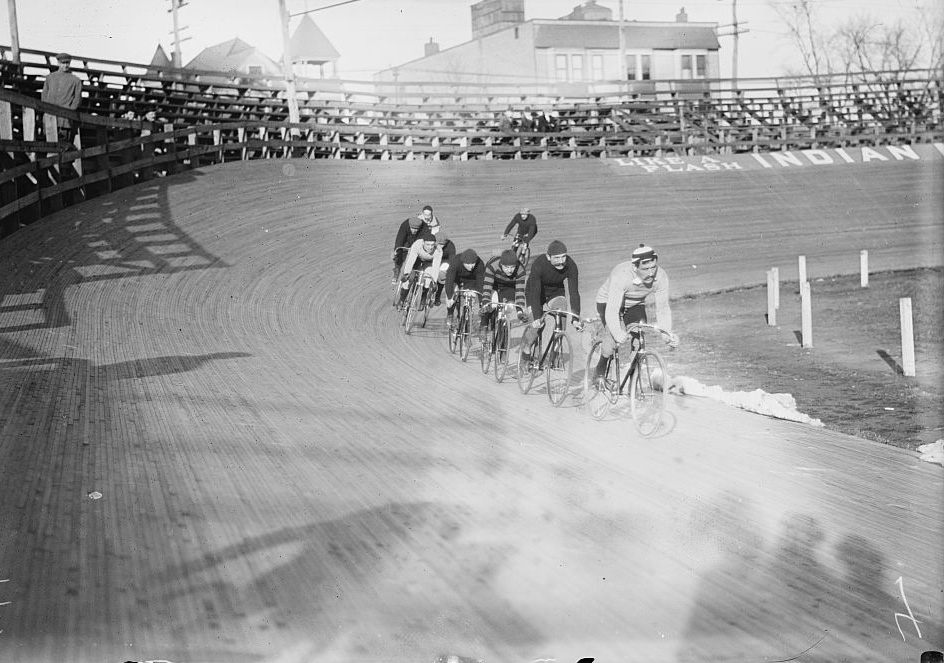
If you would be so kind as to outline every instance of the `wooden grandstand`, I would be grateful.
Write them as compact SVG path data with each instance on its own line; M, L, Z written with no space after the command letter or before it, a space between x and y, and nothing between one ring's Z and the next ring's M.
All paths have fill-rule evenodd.
M22 49L19 65L10 60L10 48L0 46L0 139L3 169L0 179L0 236L73 202L181 169L235 160L275 158L390 160L598 158L716 154L940 141L944 135L940 117L944 87L940 71L876 72L810 79L790 78L743 81L737 90L723 81L659 81L591 86L587 97L563 96L551 85L513 86L428 83L393 84L311 79L298 81L300 123L289 125L283 81L77 57L72 68L85 80L83 105L76 114L38 101L45 75L54 68L54 53ZM506 110L518 115L531 109L552 110L559 124L551 133L502 129L499 122ZM79 129L75 146L45 142L39 117L69 118ZM141 119L149 111L156 113L155 122Z

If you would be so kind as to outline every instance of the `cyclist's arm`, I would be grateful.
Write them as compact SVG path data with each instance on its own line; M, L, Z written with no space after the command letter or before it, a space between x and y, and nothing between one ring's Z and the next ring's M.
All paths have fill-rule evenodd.
M485 277L485 264L480 258L475 266L473 270L473 282L472 289L481 293L483 289Z
M491 298L491 294L495 288L494 281L495 275L491 268L486 267L482 291L483 293L483 301L488 302Z
M581 304L578 279L578 269L576 263L568 256L569 267L570 271L567 278L571 309L572 312L579 317Z
M515 282L514 301L516 305L520 306L522 310L526 310L525 279L523 275L521 277L517 278Z
M668 278L666 274L660 270L659 278L657 280L650 295L653 299L655 306L657 320L659 327L670 332L673 330L673 325L672 314L669 299L669 289Z
M625 334L620 313L625 295L623 287L614 283L611 275L610 287L608 292L605 312L606 328L616 341L620 341L624 340Z
M516 214L511 221L506 227L502 235L509 235L514 227L519 223L520 218L520 214Z
M459 259L454 257L449 263L449 268L448 268L445 282L444 291L447 299L451 301L454 297L456 287L455 283Z
M525 292L526 304L532 319L540 317L543 311L541 299L542 285L541 278L546 261L539 257L528 276L525 288Z
M407 236L409 225L408 219L401 224L401 225L396 235L394 247L394 252L396 252L396 249L405 246L407 242Z
M431 269L431 273L434 279L438 279L438 277L442 260L442 247L437 245L433 253L433 259Z
M418 257L418 247L416 241L411 246L402 265L401 275L408 275L412 269Z

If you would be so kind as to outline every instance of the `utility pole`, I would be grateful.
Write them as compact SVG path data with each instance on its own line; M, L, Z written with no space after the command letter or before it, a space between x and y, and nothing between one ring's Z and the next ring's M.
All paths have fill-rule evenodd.
M188 4L183 0L170 0L171 4L171 9L169 10L172 15L173 25L173 41L172 66L176 69L182 69L182 60L181 43L190 37L181 39L180 34L181 30L187 29L187 25L181 28L179 24L179 19L178 10Z
M732 23L718 26L718 36L733 36L732 55L732 87L736 90L738 86L738 62L739 58L738 54L739 36L740 34L749 32L749 29L745 29L740 26L748 24L747 22L739 23L737 16L737 0L732 0ZM731 28L730 32L720 32L721 29L726 29Z
M16 64L20 64L20 54L17 17L16 8L16 0L8 0L8 8L11 38L12 52L12 61Z
M286 0L279 0L280 19L283 41L283 73L285 80L289 118L289 122L294 124L300 122L300 117L297 98L296 83L290 46L289 25L290 16L286 6Z
M621 82L622 81L621 85L625 85L627 79L626 56L624 29L624 4L623 0L619 0L619 24L618 28L619 32L619 67L618 69Z

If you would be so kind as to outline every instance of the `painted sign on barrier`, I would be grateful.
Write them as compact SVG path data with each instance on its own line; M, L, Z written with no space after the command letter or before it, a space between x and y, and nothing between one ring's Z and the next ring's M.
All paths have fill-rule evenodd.
M944 144L934 144L871 146L796 150L728 155L672 156L656 157L620 157L609 160L615 166L645 173L670 173L713 172L739 170L794 169L815 166L832 166L889 162L944 160Z

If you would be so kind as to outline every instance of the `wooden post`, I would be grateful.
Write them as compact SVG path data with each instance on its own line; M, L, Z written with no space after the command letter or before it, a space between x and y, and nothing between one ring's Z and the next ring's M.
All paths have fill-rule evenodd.
M777 284L775 275L773 269L767 271L767 322L768 326L776 326L776 296Z
M811 296L810 285L806 280L800 282L801 308L801 327L802 347L808 348L813 346L811 304Z
M799 276L798 279L801 285L807 281L807 276L806 259L805 255L800 255L798 258L798 272Z
M780 302L779 274L779 267L773 267L771 270L773 276L775 288L774 289L774 308L779 310Z
M860 284L863 289L869 286L868 251L867 250L860 250Z
M916 372L913 331L912 304L911 298L900 298L899 302L900 308L901 339L902 351L902 362L903 372L905 376L914 377Z

